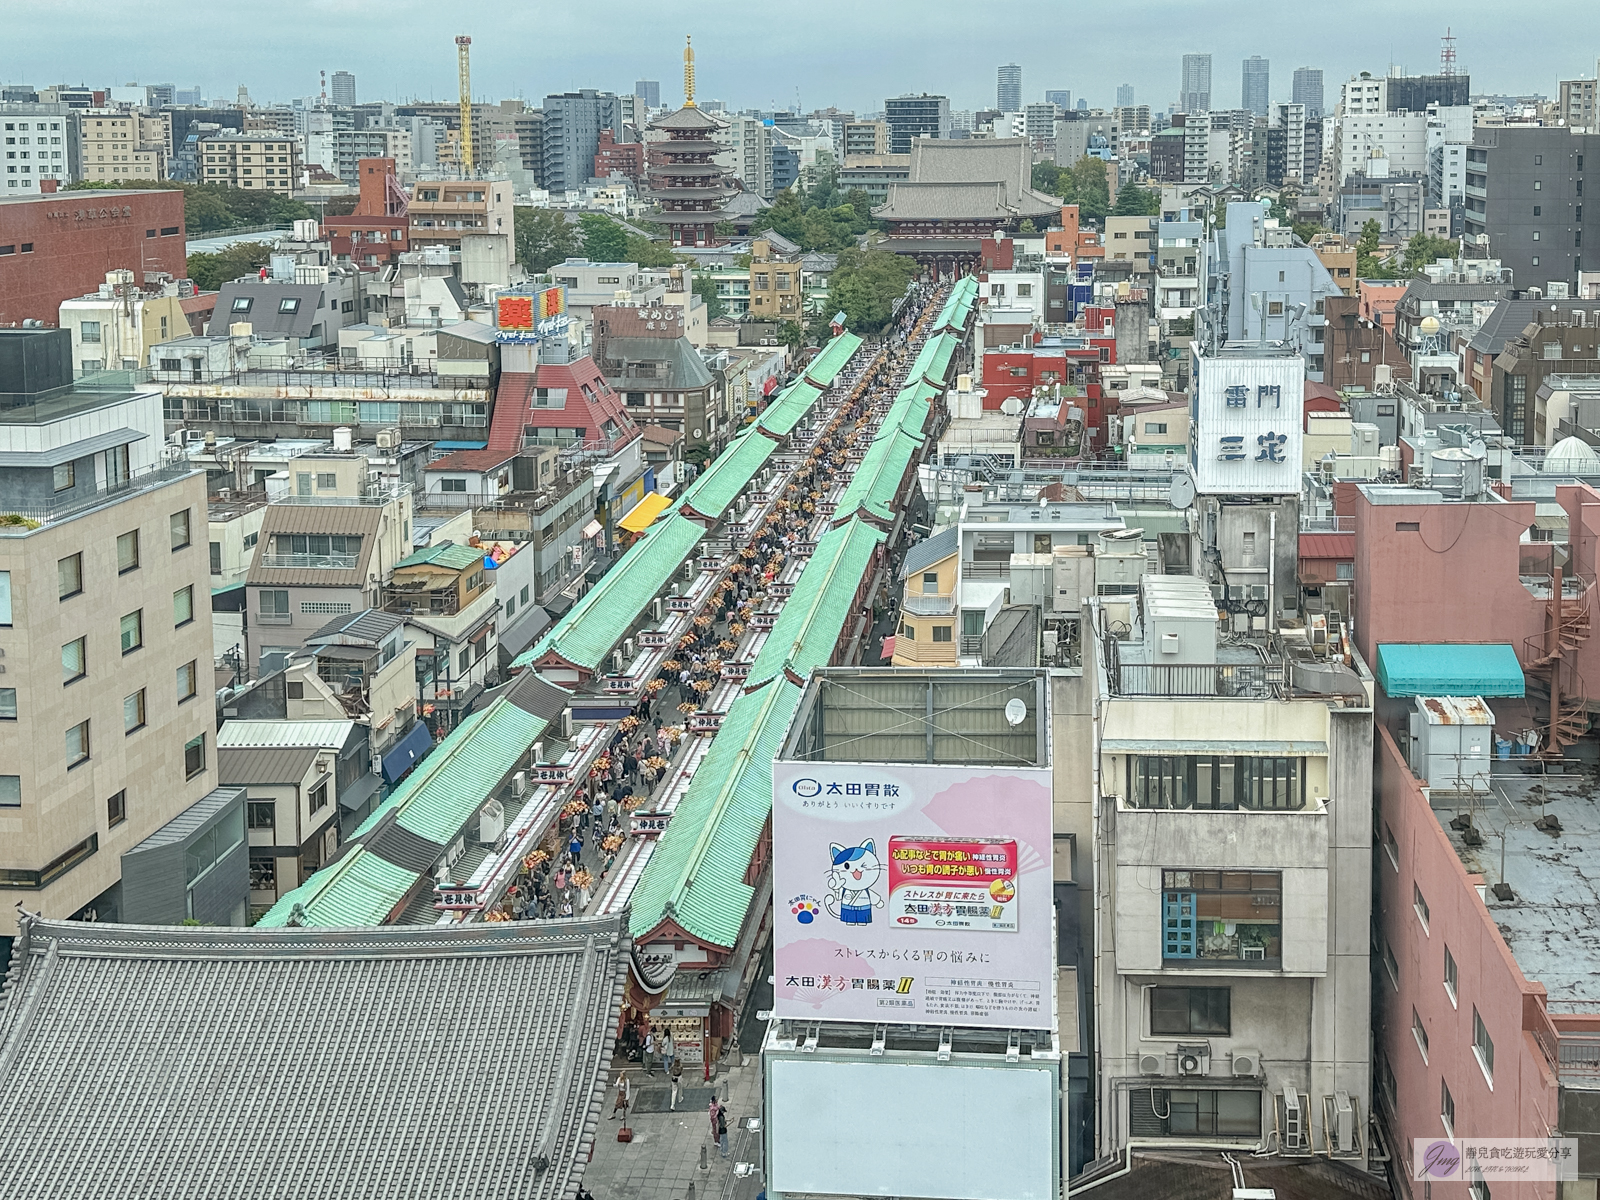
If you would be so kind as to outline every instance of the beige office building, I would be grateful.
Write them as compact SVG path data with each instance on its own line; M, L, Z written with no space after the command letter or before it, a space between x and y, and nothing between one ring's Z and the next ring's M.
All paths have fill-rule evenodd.
M295 188L300 166L298 143L293 140L282 140L258 133L244 133L228 130L206 136L198 142L198 167L200 181L247 189L266 190L288 194Z
M145 119L131 113L103 110L86 110L81 114L78 124L79 150L83 181L88 182L124 182L134 180L154 180L166 178L167 152L162 144L145 142L146 128Z

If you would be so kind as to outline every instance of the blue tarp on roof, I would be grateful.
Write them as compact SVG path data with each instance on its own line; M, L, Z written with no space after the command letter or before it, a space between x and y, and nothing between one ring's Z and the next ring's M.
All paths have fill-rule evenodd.
M1377 679L1390 697L1428 696L1450 696L1521 697L1525 695L1525 683L1522 668L1511 645L1506 643L1380 644L1377 651Z
M437 449L453 451L458 450L479 450L487 448L487 441L482 441L441 440L434 443Z
M418 761L427 754L433 745L432 735L424 722L418 721L403 739L385 755L382 761L382 770L385 781L392 785Z

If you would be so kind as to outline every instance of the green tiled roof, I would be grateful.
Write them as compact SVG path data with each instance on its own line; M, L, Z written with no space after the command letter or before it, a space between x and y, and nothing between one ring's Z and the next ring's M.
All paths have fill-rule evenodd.
M719 518L777 450L778 444L772 439L752 430L748 430L733 441L696 479L682 495L681 502L706 517Z
M422 837L442 845L454 840L476 811L548 728L549 722L522 709L503 696L496 699L469 728L465 723L428 756L424 765L433 764L433 770L408 776L391 798L398 824ZM423 777L414 787L411 781L419 774Z
M484 550L464 545L448 544L437 546L424 547L396 563L394 569L424 565L436 565L456 570L461 570L483 562Z
M845 364L862 344L863 338L847 331L830 341L812 361L805 370L805 377L825 387L831 385Z
M781 679L734 701L643 873L631 901L630 932L636 940L670 919L696 938L728 948L735 946L754 897L754 889L744 882L744 874L770 814L772 799L772 765L800 697L801 689Z
M569 662L594 672L628 629L683 564L707 531L698 523L675 512L662 516L536 644L513 661L513 669L527 666L552 650ZM592 613L603 614L604 619L584 619Z
M811 409L823 392L823 388L804 378L794 383L776 398L761 415L757 422L759 426L777 435L787 435Z
M959 340L954 334L946 333L934 340L935 348L926 368L925 377L936 386L943 386L951 359L958 344Z
M814 668L827 663L846 624L855 609L855 597L875 549L886 535L859 520L852 520L827 532L806 564L749 674L747 686L756 686L783 675L786 664L802 679Z
M382 923L405 898L420 876L394 864L358 846L329 867L317 872L302 885L281 897L271 910L256 923L261 929L286 927L293 905L304 904L306 924L330 928L377 925Z
M879 428L878 437L883 437L886 431L901 430L921 438L925 427L931 399L939 390L924 379L920 379L901 390L887 412Z
M850 515L863 508L884 521L891 520L907 467L920 447L921 438L898 429L875 440L840 499L836 511L837 516Z

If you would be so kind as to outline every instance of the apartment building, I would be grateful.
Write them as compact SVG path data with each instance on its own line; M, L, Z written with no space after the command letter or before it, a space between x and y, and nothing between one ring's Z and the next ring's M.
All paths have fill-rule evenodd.
M442 245L460 250L463 233L501 234L510 240L513 231L512 186L505 178L466 181L428 180L414 184L408 211L410 220L409 239L411 246Z
M78 114L77 127L79 143L78 151L84 181L118 183L136 180L156 180L166 178L168 152L162 143L145 141L146 126L138 114L116 110L92 109Z
M1600 166L1600 135L1579 133L1563 127L1477 127L1467 151L1465 202L1465 231L1470 245L1475 238L1487 238L1488 253L1510 268L1519 288L1563 284L1574 290L1585 260L1585 240L1593 246L1600 237L1600 212L1590 203L1591 222L1584 219L1585 160L1593 157ZM1591 248L1588 259L1592 269L1596 259Z
M1207 584L1195 577L1146 575L1136 597L1103 600L1114 634L1088 639L1097 683L1098 757L1095 827L1099 1155L1120 1154L1130 1143L1271 1149L1285 1155L1320 1153L1364 1168L1370 1147L1368 930L1371 906L1372 679L1356 655L1348 666L1317 658L1305 639L1246 644L1219 636L1216 600Z
M197 144L197 181L246 189L267 190L288 195L298 186L301 164L298 142L291 139L279 139L263 133L249 133L231 130L221 130L201 136Z
M949 138L951 131L951 115L948 96L924 94L888 98L885 102L885 120L888 127L889 154L909 154L916 138Z
M553 193L579 192L591 177L602 130L620 130L623 126L618 97L613 93L587 89L546 96L543 103L542 146L542 186Z
M101 370L137 370L147 361L150 349L159 344L188 334L189 326L178 284L172 282L148 292L138 287L133 270L121 269L106 273L106 281L95 293L62 302L59 315L60 327L72 333L73 362L83 374Z
M43 180L53 180L58 186L81 178L81 139L79 135L79 113L62 104L44 104L0 101L0 136L4 137L5 196L38 195L45 191Z
M862 155L879 155L888 153L889 138L887 121L882 120L858 120L845 122L843 132L843 156L845 160Z
M0 525L0 645L6 667L0 686L0 938L13 935L18 904L53 917L243 923L243 850L236 847L231 822L243 819L240 797L215 791L208 563L204 549L205 475L164 459L159 392L99 391L73 385L69 333L0 330L0 390L20 397L0 429L0 510L16 518ZM180 852L176 876L148 873L150 840L182 815L190 832L169 834L162 844L190 845L204 861L185 878ZM208 838L203 852L189 835Z
M801 320L803 311L802 280L802 264L798 261L783 261L774 253L770 240L758 239L751 243L752 259L749 271L749 312L752 317L767 320Z
M415 677L425 703L432 706L434 728L453 729L488 684L499 677L498 620L503 610L496 594L496 568L480 546L447 543L425 546L399 561L382 593L382 608L407 624L406 638L415 649L418 665Z

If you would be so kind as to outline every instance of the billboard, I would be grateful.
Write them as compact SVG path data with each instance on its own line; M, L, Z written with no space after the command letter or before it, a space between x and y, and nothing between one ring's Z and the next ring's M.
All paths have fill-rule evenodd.
M775 1015L786 1018L1051 1029L1056 956L1053 927L1051 775L1047 769L781 762L774 765Z
M534 298L526 295L507 294L497 297L496 304L497 328L504 330L533 330L535 325L535 315Z
M537 294L538 318L545 319L564 315L566 311L566 288L559 285L542 290Z
M1230 352L1212 357L1199 356L1195 359L1192 464L1197 491L1208 494L1279 495L1299 494L1301 484L1303 435L1304 359L1297 354L1245 356Z

